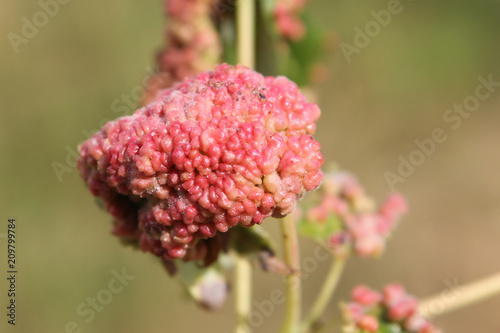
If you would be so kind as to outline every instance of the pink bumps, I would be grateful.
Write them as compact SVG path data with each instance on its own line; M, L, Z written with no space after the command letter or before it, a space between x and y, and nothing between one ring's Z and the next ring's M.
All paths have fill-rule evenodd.
M294 83L283 77L264 77L248 68L223 64L211 72L203 72L159 93L156 100L133 114L108 123L98 132L80 146L79 170L94 195L102 198L106 208L115 218L114 233L139 242L142 249L168 260L176 258L202 259L220 248L220 244L206 241L238 224L246 227L261 223L268 216L282 217L292 212L298 199L307 191L315 190L324 178L320 168L324 162L319 143L312 138L320 112L318 106L307 102Z
M329 238L329 244L337 255L341 256L351 251L360 256L376 256L381 254L385 247L386 239L395 226L400 217L407 211L406 200L399 194L392 194L378 209L375 205L373 199L367 196L364 189L352 174L345 172L331 172L326 175L322 187L323 195L319 204L308 211L308 220L317 223L323 223L329 216L333 215L337 217L341 223L341 228Z
M358 286L353 290L351 295L352 301L343 307L343 313L345 320L349 323L350 327L354 327L369 332L377 332L381 324L399 324L405 332L414 333L437 333L442 332L430 322L418 313L418 308L419 302L415 297L408 295L402 286L398 284L390 284L385 287L382 293L373 290L365 286Z
M165 13L168 20L168 25L166 29L164 38L166 46L157 56L158 72L148 81L141 105L147 105L154 100L159 90L170 87L176 82L205 70L213 68L220 60L222 49L220 38L214 24L212 17L216 8L217 0L164 0Z
M278 30L281 35L286 38L295 41L302 39L305 33L305 27L303 23L300 19L300 14L305 6L308 0L277 0L275 9L274 14Z

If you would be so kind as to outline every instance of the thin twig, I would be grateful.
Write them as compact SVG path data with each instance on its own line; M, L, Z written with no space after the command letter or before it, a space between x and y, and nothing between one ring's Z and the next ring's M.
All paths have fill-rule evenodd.
M500 293L500 273L497 274L466 285L457 287L453 292L456 298L451 300L443 293L428 298L422 301L419 308L419 311L423 316L428 318L433 317L454 311L479 302L496 295Z
M255 64L255 0L238 0L236 9L237 31L237 57L238 63L253 68ZM236 271L235 275L236 293L236 302L237 320L236 333L248 333L252 331L249 325L249 317L251 310L252 276L252 270L251 265L248 259L242 256L236 255Z
M252 275L251 265L248 259L239 255L235 255L236 259L235 275L236 285L236 300L237 322L236 333L249 333L251 330L249 324L249 316L251 311Z
M344 269L346 261L345 259L337 258L333 257L332 263L328 272L326 278L314 304L306 318L303 322L301 326L301 332L308 332L315 324L325 309L334 293Z
M251 68L255 68L255 0L237 0L237 57L238 63Z
M283 241L285 263L292 268L292 273L288 274L286 278L286 312L283 326L281 332L284 333L295 333L299 331L301 304L301 281L298 273L300 270L300 263L299 248L295 221L289 217L284 217L281 221L281 229Z

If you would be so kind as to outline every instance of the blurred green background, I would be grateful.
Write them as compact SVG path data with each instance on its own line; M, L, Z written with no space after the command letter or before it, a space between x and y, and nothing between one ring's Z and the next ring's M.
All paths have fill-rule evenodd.
M186 299L177 281L168 277L153 257L122 246L110 233L110 217L97 207L74 167L73 150L105 121L122 115L113 111L112 103L122 95L136 92L154 64L154 54L162 44L163 19L160 1L70 1L33 36L15 52L7 36L10 31L20 35L24 17L31 19L41 8L38 2L0 0L0 7L0 154L0 200L2 220L0 234L6 234L7 218L16 218L18 227L18 315L15 329L6 325L6 241L0 237L0 306L2 310L0 332L64 332L67 323L74 321L83 332L232 332L234 323L232 298L218 313L206 313ZM443 114L456 103L460 104L475 91L480 75L500 82L500 2L491 0L401 1L403 10L348 62L339 49L331 50L325 59L330 75L321 87L319 101L323 114L317 132L325 157L356 173L371 194L381 202L390 190L383 173L397 171L400 155L406 158L417 148L413 140L430 138L434 128L442 128L449 137L396 189L407 195L411 210L396 231L384 256L379 260L353 260L348 266L336 299L346 298L354 284L365 283L378 288L389 282L401 281L411 293L423 297L446 290L446 280L463 284L499 271L500 200L500 89L496 90L455 131L443 119ZM355 27L363 29L373 18L370 12L387 8L388 1L311 0L311 11L319 24L335 32L330 38L354 45ZM498 332L500 325L500 296L473 307L440 317L435 322L448 333ZM108 286L114 269L136 277L88 323L76 311L79 305ZM254 272L256 303L266 300L274 289L282 287L282 278L261 272L257 268ZM310 306L327 267L317 267L304 281L305 308ZM281 304L270 314L255 332L277 332L285 308ZM302 242L304 258L312 255L315 244ZM53 168L54 161L70 167L57 177ZM324 319L337 315L336 302L331 302ZM274 234L278 231L277 222L270 220L264 226Z

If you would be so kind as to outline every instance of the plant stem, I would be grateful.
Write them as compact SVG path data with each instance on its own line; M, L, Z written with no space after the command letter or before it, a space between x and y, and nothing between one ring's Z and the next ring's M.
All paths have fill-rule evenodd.
M341 276L344 270L346 259L342 258L338 258L332 257L333 259L325 280L321 289L313 306L308 315L301 325L302 332L307 332L314 326L328 304L337 286Z
M252 275L251 264L247 258L236 254L236 270L235 274L236 286L236 300L237 322L236 333L249 333L251 330L248 324L249 315L251 311Z
M284 261L292 270L292 272L286 276L286 313L284 323L281 332L284 333L297 333L299 328L300 321L301 301L301 281L298 273L300 270L300 261L298 240L297 235L295 221L289 217L284 217L281 221L281 227L284 250Z
M238 0L237 3L236 13L237 27L237 59L238 63L251 68L255 68L255 13L255 0Z
M433 317L454 311L481 301L495 295L500 294L500 273L491 276L469 284L464 286L460 286L448 292L446 295L444 291L441 294L430 297L422 301L418 311L425 317ZM450 292L456 295L454 299L450 300L449 295Z
M238 0L236 9L237 33L237 59L238 63L251 68L255 67L255 0ZM236 302L237 320L236 333L247 333L251 332L249 324L249 316L251 311L252 275L252 268L248 258L236 254L236 270L235 274L236 294Z

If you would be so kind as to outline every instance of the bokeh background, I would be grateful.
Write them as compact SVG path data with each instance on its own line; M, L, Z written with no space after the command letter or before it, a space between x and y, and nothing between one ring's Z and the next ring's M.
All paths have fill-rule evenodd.
M163 19L160 1L70 1L15 53L7 37L9 31L20 35L24 17L31 18L41 8L38 2L0 0L0 197L1 217L0 234L6 234L7 218L17 219L18 283L18 314L16 328L6 326L6 241L0 237L0 300L2 332L64 332L67 322L75 321L82 332L231 332L234 324L232 298L219 313L203 312L186 298L176 279L169 278L153 257L122 246L110 233L110 217L98 208L76 171L72 151L105 121L123 115L113 112L112 103L122 95L137 92L154 63L154 53L162 44ZM347 298L350 288L361 282L379 288L388 282L399 281L412 293L423 297L446 290L446 281L469 282L499 271L500 235L500 111L500 89L495 90L455 131L443 119L444 112L474 93L480 75L500 82L500 2L492 0L402 1L403 10L348 63L339 49L331 50L325 59L329 72L328 80L320 86L319 101L323 114L316 133L326 158L357 174L369 192L380 201L391 191L384 176L387 171L397 173L400 155L406 158L417 148L413 140L430 138L433 128L442 128L449 137L396 189L407 196L411 209L396 231L384 256L379 260L353 260L348 266L336 299ZM370 12L387 8L388 1L312 0L310 9L318 24L333 31L332 38L353 44L355 26L362 28L373 19ZM460 333L478 332L493 333L500 329L500 296L474 306L441 317L435 322L447 332ZM87 324L76 312L78 306L107 286L113 271L123 269L136 278ZM268 299L272 290L282 287L282 278L254 270L256 302ZM319 267L304 280L305 308L310 305L326 270L325 265ZM285 308L281 304L255 332L277 332ZM302 244L304 258L312 255L315 245L305 240ZM333 318L338 310L335 300L330 305L324 319ZM270 220L264 226L275 235L279 229L276 221ZM58 177L53 167L55 161L69 168Z

